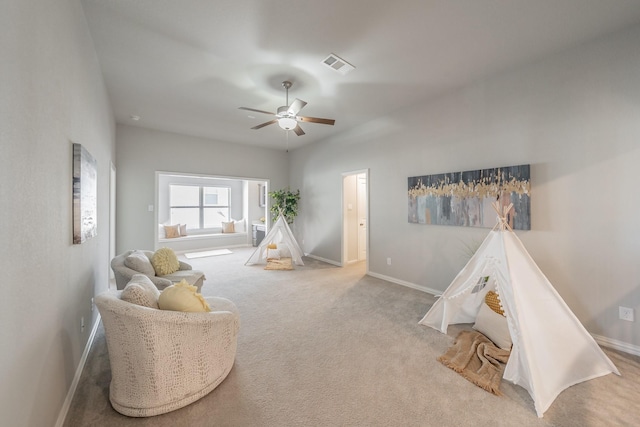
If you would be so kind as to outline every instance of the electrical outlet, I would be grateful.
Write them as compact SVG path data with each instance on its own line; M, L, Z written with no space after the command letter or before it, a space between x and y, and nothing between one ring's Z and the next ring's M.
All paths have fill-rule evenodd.
M389 256L387 259L387 265L391 266L390 265L392 264L391 258Z
M94 302L94 298L91 298L91 311L93 312L95 306Z
M632 308L630 308L619 306L619 319L628 321L633 322L634 320L634 312Z

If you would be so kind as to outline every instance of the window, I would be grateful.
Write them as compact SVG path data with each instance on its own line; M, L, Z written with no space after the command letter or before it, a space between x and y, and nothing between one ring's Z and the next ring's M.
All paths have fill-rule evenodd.
M172 224L186 224L188 229L197 229L202 230L222 227L221 222L228 222L230 217L230 210L229 206L230 196L230 187L186 185L169 185L170 220Z

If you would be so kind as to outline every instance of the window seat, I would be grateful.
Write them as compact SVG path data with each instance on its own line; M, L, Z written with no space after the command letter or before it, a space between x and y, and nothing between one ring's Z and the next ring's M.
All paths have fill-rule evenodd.
M172 249L176 252L185 252L195 250L236 246L244 246L250 244L249 238L249 234L245 232L238 232L234 233L222 233L196 234L172 238L157 238L156 249L163 247L168 247Z

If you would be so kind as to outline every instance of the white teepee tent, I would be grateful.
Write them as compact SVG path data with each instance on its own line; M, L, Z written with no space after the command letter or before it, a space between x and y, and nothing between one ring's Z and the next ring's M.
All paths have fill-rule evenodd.
M578 383L611 373L621 374L579 321L532 259L519 239L506 223L503 215L499 215L499 223L489 234L475 254L419 323L446 333L449 324L468 323L474 322L487 292L491 290L498 293L507 321L512 343L511 354L505 368L503 378L526 389L534 401L536 413L540 418L563 390ZM489 280L483 288L479 280L488 276ZM511 205L504 210L504 215L511 209Z
M267 263L268 245L274 243L282 250L282 246L286 245L294 264L299 265L304 265L302 259L303 253L285 219L281 211L274 225L258 246L251 256L244 265Z

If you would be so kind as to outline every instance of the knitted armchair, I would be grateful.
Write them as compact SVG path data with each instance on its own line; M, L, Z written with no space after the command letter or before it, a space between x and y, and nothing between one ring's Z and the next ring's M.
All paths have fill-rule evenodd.
M205 277L203 271L193 270L190 264L179 260L180 267L178 271L169 275L161 276L151 275L147 275L160 291L167 287L184 279L190 284L196 286L200 293ZM116 256L112 259L110 264L113 271L116 282L116 286L118 290L122 290L135 274L144 274L143 272L137 271L130 268L125 265L125 260L133 251L129 250L122 254ZM151 260L154 254L153 251L144 250L145 255Z
M131 417L147 417L161 414L181 408L208 394L226 378L234 363L239 325L239 315L236 307L231 301L221 298L207 297L213 312L189 313L148 308L121 300L119 291L109 291L97 296L95 300L103 321L111 368L110 401L116 411Z

